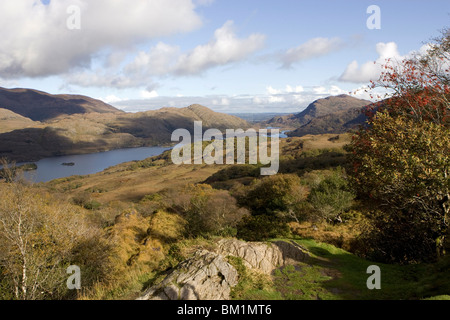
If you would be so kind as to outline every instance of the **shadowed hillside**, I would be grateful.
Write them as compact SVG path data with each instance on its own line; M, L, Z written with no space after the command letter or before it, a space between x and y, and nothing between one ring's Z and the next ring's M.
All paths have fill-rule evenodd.
M302 134L340 133L345 131L340 125L338 130L330 130L326 126L336 127L338 123L343 124L350 122L359 116L356 111L371 103L371 101L359 99L346 95L339 95L317 100L310 104L305 110L300 113L278 117L276 117L268 121L267 124L273 126L280 126L298 128L311 124L310 126L301 130ZM320 122L313 122L313 119L321 118Z
M330 133L337 134L344 133L356 128L359 125L363 125L367 119L361 108L355 108L353 109L345 110L311 119L308 123L300 127L293 131L288 133L288 136L295 137L299 137L312 134L326 134Z
M105 113L121 113L123 112L99 100L84 96L78 95L53 95L40 91L29 89L6 89L0 87L0 108L8 109L13 112L36 121L43 121L66 115L92 113L90 112Z
M186 108L165 108L158 110L136 113L125 113L91 98L65 95L55 96L32 90L19 89L13 90L0 89L0 104L8 99L8 106L13 106L14 112L9 110L0 108L0 156L16 161L35 161L47 157L64 155L93 153L123 148L163 145L171 144L171 135L177 129L183 128L193 132L194 121L202 121L204 130L212 128L223 130L228 129L247 129L250 125L246 121L234 116L215 112L201 105L192 105ZM42 122L32 121L43 118ZM30 118L20 115L27 114Z

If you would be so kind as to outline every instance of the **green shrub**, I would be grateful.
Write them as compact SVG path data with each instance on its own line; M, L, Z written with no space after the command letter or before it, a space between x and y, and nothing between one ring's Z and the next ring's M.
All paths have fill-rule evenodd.
M242 219L237 228L237 237L246 241L263 241L275 238L282 237L286 237L289 233L289 228L287 224L280 218L275 216L261 215L255 216L247 216Z
M289 212L291 209L295 211L300 203L306 199L307 192L306 187L302 185L299 177L295 175L278 174L273 176L266 177L260 180L256 180L250 187L247 192L240 196L239 197L239 204L250 209L253 215L263 215L261 214L271 215L280 212Z
M338 221L342 221L341 215L346 211L352 207L355 196L349 189L347 180L345 178L341 169L337 169L329 176L324 179L317 185L313 187L308 197L308 200L312 206L319 215L319 217L328 221L329 222Z
M197 185L189 185L179 189L174 189L166 190L163 196L166 210L177 213L187 221L186 230L186 236L194 238L200 236L207 237L211 235L231 236L236 234L235 227L242 217L248 214L247 210L238 206L235 198L230 195L227 191L219 190L214 190L210 185L201 184Z

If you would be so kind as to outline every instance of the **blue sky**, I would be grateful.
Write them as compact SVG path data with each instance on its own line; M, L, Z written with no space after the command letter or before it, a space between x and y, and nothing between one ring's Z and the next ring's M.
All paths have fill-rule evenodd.
M113 2L106 0L22 0L18 1L7 0L0 2L0 86L33 88L52 93L75 93L99 98L121 109L132 112L169 106L184 107L194 103L200 103L217 111L228 112L299 112L317 98L351 92L366 85L380 73L375 61L380 64L388 57L399 59L421 49L430 38L438 36L440 28L449 27L450 13L450 2L446 0L423 1L413 0L379 1L349 0L320 0L312 1L290 0L271 1L267 0L117 0ZM366 10L371 5L377 5L381 11L381 30L368 30L366 22L370 16ZM67 19L80 22L79 28L68 29ZM362 90L356 97L369 98ZM79 11L67 10L74 5Z

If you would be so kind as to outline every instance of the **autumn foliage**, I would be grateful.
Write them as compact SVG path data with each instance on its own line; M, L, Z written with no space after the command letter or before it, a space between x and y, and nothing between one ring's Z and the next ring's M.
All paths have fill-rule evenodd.
M428 261L445 254L445 243L448 232L449 199L450 135L449 125L450 95L450 48L449 44L450 34L448 30L436 43L432 44L425 55L419 55L400 62L387 61L380 79L372 84L372 88L384 88L390 92L389 97L381 102L368 107L368 125L357 132L348 148L352 165L351 178L360 198L372 208L372 229L365 235L371 247L368 251L377 258L385 261L404 263L422 261Z

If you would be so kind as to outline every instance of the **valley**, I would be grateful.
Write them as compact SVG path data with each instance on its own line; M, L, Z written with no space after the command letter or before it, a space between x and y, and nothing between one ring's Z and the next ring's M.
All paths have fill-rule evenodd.
M350 185L347 172L352 169L347 148L352 142L353 131L366 121L363 111L367 101L340 95L316 101L300 113L251 124L234 116L216 113L205 107L196 104L182 109L170 108L132 114L117 112L100 113L93 110L78 114L59 115L55 118L37 121L1 108L0 122L4 124L0 139L0 150L11 160L35 160L49 161L49 165L42 168L56 175L61 169L74 174L40 180L33 184L26 180L37 172L6 171L0 174L25 180L0 180L0 187L7 200L3 205L9 206L17 195L26 206L40 205L33 210L54 210L50 217L66 229L64 216L82 220L76 222L86 234L78 240L67 258L72 264L81 265L85 286L75 296L63 290L59 299L104 300L203 299L248 300L448 299L450 283L440 280L448 265L448 260L414 266L394 265L380 261L375 263L383 269L383 291L369 290L366 285L367 268L374 263L371 250L365 243L370 222L364 205ZM194 121L203 121L202 133L210 128L233 129L264 128L275 125L288 133L279 140L279 170L277 175L261 176L262 163L250 164L247 152L245 165L174 164L171 157L171 132L181 128L195 134ZM98 168L90 173L79 170L95 166L96 160L90 157L99 157ZM137 150L156 153L150 156L134 154ZM44 299L55 299L54 295L43 295ZM209 274L208 278L202 279L198 274ZM273 147L269 138L268 150ZM121 158L120 153L132 158ZM115 159L108 165L107 158ZM167 147L142 147L156 145Z
M91 315L93 302L104 301L96 310L102 318L139 310L148 317L282 319L316 317L361 316L370 311L406 318L420 310L431 316L447 305L428 300L450 300L450 33L448 0L418 1L320 1L118 0L72 1L24 0L0 2L0 243L0 305L5 316L10 313L20 317L56 314L51 304L73 306L72 313ZM362 313L354 307L361 303L368 304ZM398 308L391 308L392 301L402 301ZM134 301L134 308L127 308L126 301Z
M49 157L103 152L116 149L155 146L162 146L171 144L171 134L175 129L184 128L193 132L193 121L202 121L205 128L230 129L247 129L250 125L245 120L229 115L216 113L205 107L198 105L194 105L184 108L164 108L160 110L136 113L125 113L100 101L89 98L79 99L70 99L66 96L61 97L32 91L24 89L16 89L12 90L2 89L0 93L0 158L5 157L12 161L20 162L35 161ZM61 101L71 103L69 109L54 107L42 108L37 104L32 108L28 107L30 96L39 95L46 105L58 106ZM14 104L10 103L10 93L19 101ZM52 109L59 110L57 115L53 113ZM36 109L43 113L38 115Z

